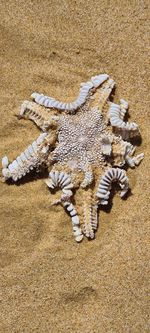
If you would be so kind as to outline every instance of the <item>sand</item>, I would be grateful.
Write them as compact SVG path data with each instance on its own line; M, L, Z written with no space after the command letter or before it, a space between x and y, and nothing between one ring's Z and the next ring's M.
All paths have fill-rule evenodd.
M128 171L132 193L126 200L122 201L117 193L113 200L113 206L109 212L102 211L100 215L100 225L94 241L84 240L79 246L73 239L70 220L61 207L50 207L52 197L42 179L30 179L19 186L0 183L1 220L0 263L1 306L0 333L56 333L144 333L149 332L148 321L148 277L149 269L148 246L149 210L150 206L149 195L150 174L149 169L149 135L150 125L149 112L150 88L148 91L150 58L148 52L149 31L148 14L149 1L101 0L89 1L77 1L53 0L33 1L0 0L0 74L1 156L7 154L11 161L38 136L39 130L30 122L16 119L22 101L29 99L32 92L37 91L68 101L74 99L78 92L80 83L99 73L108 73L117 83L115 101L122 97L130 102L130 120L139 123L143 141L136 151L145 153L145 159L137 169Z

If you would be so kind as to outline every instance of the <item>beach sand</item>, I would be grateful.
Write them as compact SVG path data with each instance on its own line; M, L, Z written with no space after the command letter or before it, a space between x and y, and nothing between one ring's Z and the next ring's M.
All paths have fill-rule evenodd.
M104 211L100 212L100 225L94 241L85 240L80 244L76 244L72 235L70 219L61 206L50 207L52 197L42 179L30 179L19 186L0 183L0 197L1 207L0 220L1 234L0 247L1 273L0 280L1 306L0 333L54 333L144 333L149 332L148 321L148 279L149 267L148 248L149 214L150 210L149 191L150 171L149 146L150 120L149 116L150 86L148 91L150 61L148 57L149 29L148 16L150 12L149 1L116 1L52 0L34 1L0 0L0 79L1 157L7 154L11 161L21 152L39 135L39 131L32 122L17 119L21 102L29 99L32 92L37 91L65 101L71 101L77 96L80 83L99 73L108 73L117 83L115 98L116 103L120 98L128 99L130 107L129 112L131 121L137 122L141 130L142 142L137 149L137 153L144 152L145 158L139 167L134 170L128 169L128 174L133 195L122 201L117 193L113 199L113 205L109 212Z

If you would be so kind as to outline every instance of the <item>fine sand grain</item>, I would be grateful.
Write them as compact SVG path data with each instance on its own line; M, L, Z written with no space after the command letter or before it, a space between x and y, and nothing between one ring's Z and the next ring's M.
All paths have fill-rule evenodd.
M67 101L74 99L78 92L80 83L99 73L108 73L117 83L115 99L124 98L130 102L130 119L139 124L143 140L136 152L145 152L145 159L137 169L128 171L132 193L127 200L121 201L118 194L114 197L112 209L109 213L103 211L100 215L100 226L94 241L84 240L79 246L73 239L70 220L61 207L49 207L52 197L42 179L30 179L19 186L0 183L1 219L0 223L1 231L1 265L0 279L1 305L0 333L67 333L149 333L148 318L148 279L149 267L148 248L149 214L150 210L149 191L150 171L149 146L150 120L149 116L150 92L149 81L150 55L148 51L150 35L148 17L150 10L149 1L139 0L102 1L46 0L7 0L0 0L0 81L1 157L6 154L12 159L37 137L39 131L30 121L19 120L15 117L23 100L28 99L34 90Z

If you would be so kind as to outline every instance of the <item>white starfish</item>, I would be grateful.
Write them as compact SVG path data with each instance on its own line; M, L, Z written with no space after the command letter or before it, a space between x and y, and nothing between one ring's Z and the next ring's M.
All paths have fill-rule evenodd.
M60 189L62 193L60 198L53 203L57 204L60 203L70 214L73 227L73 231L76 241L81 242L84 233L87 238L93 239L98 225L97 211L99 206L108 204L113 181L117 181L121 189L121 199L128 192L129 184L125 170L121 168L126 164L133 168L140 163L145 154L140 154L134 158L132 156L136 148L128 141L132 138L140 135L138 124L125 122L124 117L128 108L128 104L125 100L121 99L119 104L110 102L109 97L116 83L106 74L101 74L91 78L87 83L82 83L79 95L75 101L71 103L66 103L58 101L50 97L35 93L31 94L34 101L26 101L21 105L20 118L26 118L32 120L43 132L28 148L10 164L6 155L2 160L2 173L5 181L11 178L15 182L23 177L34 168L38 170L41 165L49 169L49 177L45 181L50 189ZM81 230L78 213L73 203L73 191L79 187L82 188L83 194L83 226Z

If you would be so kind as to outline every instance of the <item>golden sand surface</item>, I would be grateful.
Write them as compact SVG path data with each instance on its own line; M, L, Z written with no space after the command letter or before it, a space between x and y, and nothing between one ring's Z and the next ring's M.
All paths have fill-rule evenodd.
M100 212L100 225L94 241L85 240L80 244L76 244L73 237L70 219L61 206L50 207L52 197L42 179L25 181L19 186L0 183L0 200L1 204L0 221L1 232L0 247L0 291L1 295L0 312L0 333L73 333L149 333L148 318L148 275L149 271L148 240L150 203L149 192L150 171L149 146L150 121L149 117L150 89L148 91L150 60L148 52L150 35L148 17L150 10L149 1L139 0L109 0L78 0L25 0L0 0L0 115L1 157L7 154L11 161L30 144L40 133L32 122L16 119L22 101L29 99L32 92L37 91L67 101L72 100L77 96L80 83L99 73L108 73L117 83L115 102L120 98L128 99L130 106L130 120L138 123L142 136L142 143L137 149L137 153L144 152L146 157L138 168L128 171L132 193L126 200L121 201L119 194L114 196L112 209L108 212L104 211Z

